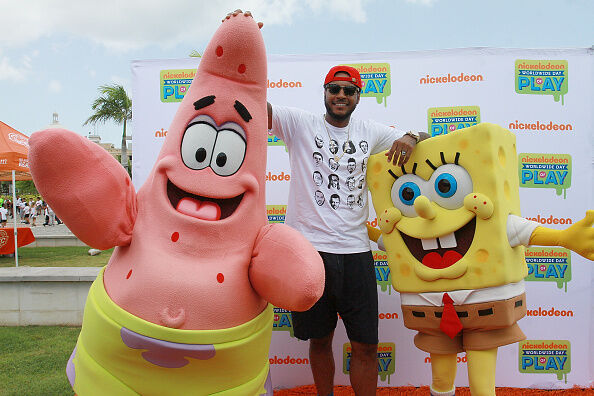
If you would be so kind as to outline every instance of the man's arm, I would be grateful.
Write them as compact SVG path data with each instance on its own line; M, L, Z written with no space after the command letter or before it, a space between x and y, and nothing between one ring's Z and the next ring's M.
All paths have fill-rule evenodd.
M388 163L391 162L395 165L402 166L407 162L411 155L413 150L417 143L417 140L413 136L405 135L400 138L394 141L391 148L386 153ZM428 134L424 132L419 132L419 141L429 138Z

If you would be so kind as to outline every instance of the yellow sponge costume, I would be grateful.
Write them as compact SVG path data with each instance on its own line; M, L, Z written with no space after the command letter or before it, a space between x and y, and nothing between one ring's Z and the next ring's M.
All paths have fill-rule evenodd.
M272 331L273 309L271 304L258 316L251 321L236 327L218 330L182 330L164 327L143 320L123 310L110 299L103 287L103 269L90 289L84 315L82 330L67 371L76 394L93 395L250 395L272 394L270 388L268 350Z
M499 126L486 123L422 141L418 144L406 165L399 168L386 161L382 152L369 158L367 176L381 232L378 240L376 231L370 230L370 237L386 249L394 288L401 293L403 317L405 326L418 331L414 344L431 354L433 380L431 390L434 395L453 396L457 352L466 351L471 394L495 395L495 367L497 348L526 338L516 323L526 314L526 306L523 280L527 273L523 247L531 244L560 245L575 251L590 260L594 260L594 211L588 211L586 218L566 230L550 230L520 217L520 207L517 159L514 134Z

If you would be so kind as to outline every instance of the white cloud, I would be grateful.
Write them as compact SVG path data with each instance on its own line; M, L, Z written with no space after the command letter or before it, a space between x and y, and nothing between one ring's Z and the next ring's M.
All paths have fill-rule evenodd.
M8 81L19 82L25 80L31 70L31 57L26 55L22 57L21 63L15 63L12 59L7 56L3 56L0 51L0 80L4 80Z
M66 0L30 0L26 2L12 1L3 1L0 5L0 47L21 46L43 37L58 34L71 35L89 39L106 47L118 50L138 49L150 45L169 47L183 42L194 43L208 40L224 16L237 8L239 3L244 10L251 10L257 21L263 21L265 25L290 24L294 16L310 13L320 13L340 19L347 19L361 23L366 21L367 17L364 7L372 0L305 0L245 0L240 3L236 0L203 1L189 0L169 0L165 2L158 0L80 0L76 1Z
M48 85L48 88L50 92L55 93L60 93L62 90L62 85L59 81L55 80L51 80Z

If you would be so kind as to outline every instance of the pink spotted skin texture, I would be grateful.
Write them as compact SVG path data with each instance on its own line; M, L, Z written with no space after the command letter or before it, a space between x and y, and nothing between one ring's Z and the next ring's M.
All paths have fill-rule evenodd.
M314 248L297 232L282 224L267 225L265 191L267 132L266 84L267 80L266 53L259 27L252 17L241 14L225 20L213 36L203 55L194 80L179 107L151 173L137 193L119 164L112 165L92 145L65 131L41 131L32 135L30 157L32 173L40 192L74 233L89 245L104 249L117 245L104 274L104 285L109 296L117 305L132 314L152 323L177 329L219 329L232 327L248 322L262 312L269 302L287 309L304 310L313 305L322 294L324 282L323 264ZM53 167L50 158L55 144L73 152L63 156L61 167ZM70 167L69 160L84 170L73 176L64 175L63 170ZM73 214L73 206L85 209ZM99 167L92 161L102 161Z

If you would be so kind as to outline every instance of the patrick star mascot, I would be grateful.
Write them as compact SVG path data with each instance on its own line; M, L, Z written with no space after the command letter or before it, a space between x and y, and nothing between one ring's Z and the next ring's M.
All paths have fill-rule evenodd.
M74 133L63 130L43 130L30 137L30 166L36 186L61 219L85 244L102 250L116 246L110 261L92 285L86 303L82 329L66 372L77 395L272 395L268 356L273 320L273 305L292 310L307 310L323 293L324 269L318 254L302 235L282 224L268 225L265 207L265 181L267 134L266 91L266 53L259 27L249 14L239 14L224 21L208 45L195 78L178 109L152 171L137 193L124 169L99 146Z

